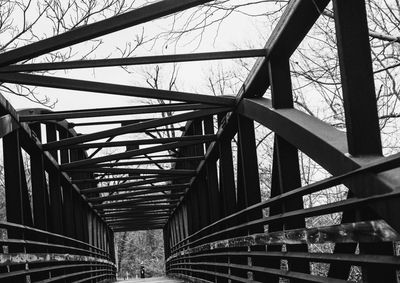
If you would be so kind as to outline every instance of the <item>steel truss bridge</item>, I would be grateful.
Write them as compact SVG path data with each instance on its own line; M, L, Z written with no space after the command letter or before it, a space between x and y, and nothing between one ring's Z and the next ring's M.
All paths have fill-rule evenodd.
M279 282L282 278L293 282L345 282L354 266L360 267L364 282L396 282L400 261L394 250L394 243L400 240L400 154L384 157L382 153L365 6L363 0L333 1L347 132L340 131L316 118L295 109L293 103L289 59L330 1L324 0L291 0L263 49L157 56L31 64L22 62L41 55L209 2L197 0L163 0L144 7L0 54L0 81L6 83L174 101L174 103L101 109L89 109L53 112L41 109L15 110L4 97L0 97L0 133L2 140L7 221L0 222L0 227L6 235L1 238L3 249L0 258L0 282L113 282L116 274L113 232L163 228L167 275L192 282ZM31 74L38 71L238 58L257 57L257 61L237 96L212 96L71 79ZM274 132L271 197L261 201L254 121ZM79 135L73 129L86 123L69 123L66 119L156 113L179 112L172 116L152 119L97 121L85 125L117 124L114 129ZM301 150L333 176L305 186L301 185L298 154ZM350 190L347 199L304 209L303 197L339 185L344 185ZM186 122L180 137L120 140L113 141L114 137L126 134L172 130L181 122ZM342 224L320 227L307 227L305 218L342 212ZM88 155L86 149L121 147L126 147L126 151L102 156ZM330 252L311 252L308 247L314 244L335 244ZM32 188L28 190L23 159L28 154ZM326 274L314 274L310 268L310 264L325 264ZM237 149L232 149L232 140L237 136ZM269 88L271 100L262 96ZM161 155L166 150L172 154Z

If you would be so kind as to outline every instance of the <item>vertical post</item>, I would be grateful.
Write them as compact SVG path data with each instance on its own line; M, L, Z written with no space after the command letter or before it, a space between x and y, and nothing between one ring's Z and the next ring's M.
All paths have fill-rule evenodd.
M176 230L174 217L171 217L171 222L170 220L171 228L171 234L172 246L175 246L177 241L176 238Z
M236 197L235 190L234 173L232 151L231 140L226 138L219 141L219 156L220 168L219 166L220 174L220 186L221 208L221 215L224 217L234 213L236 210Z
M197 197L198 206L199 212L199 228L202 228L208 225L210 220L209 211L209 206L207 190L206 183L206 177L204 171L199 172L196 178L195 184L193 188ZM192 125L193 129L193 135L203 135L202 122L200 119L193 121ZM194 145L194 155L199 156L204 156L204 147L202 144Z
M73 201L72 194L73 189L69 183L65 182L62 186L63 200L64 204L63 207L63 216L65 232L65 235L71 237L75 237L75 227L73 219L74 215L73 206ZM68 149L60 150L60 164L70 163ZM60 140L63 139L70 137L68 133L65 129L60 129L59 134Z
M22 154L22 152L20 149L20 159L19 157L21 172L21 183L22 187L21 188L22 198L22 202L24 209L23 208L23 213L24 225L31 226L33 226L32 211L31 204L29 196L28 187L25 171L25 166Z
M190 235L194 232L192 214L192 210L193 210L191 205L192 201L191 203L190 191L188 191L185 197L185 201L187 205L187 213L188 231L188 235Z
M184 208L183 205L180 205L179 210L178 217L179 221L180 231L181 234L180 239L182 240L186 238L185 228L184 215L184 211L183 213Z
M207 179L208 199L210 215L210 222L214 222L220 219L220 215L219 202L220 197L218 189L217 168L215 162L208 161L206 165ZM210 135L214 134L214 126L213 115L205 118L204 121L204 129L206 135ZM212 143L206 143L207 149Z
M178 243L179 242L183 239L183 233L182 228L180 215L181 213L181 207L178 207L175 211L175 216L177 220L178 239Z
M298 151L295 147L279 136L275 134L274 144L273 167L271 190L271 197L273 197L288 192L301 186L301 182L298 155ZM272 58L269 64L269 73L271 85L272 99L272 104L275 109L289 108L293 108L293 100L289 60L286 58L280 58L276 59ZM276 206L270 208L270 215L286 212L303 208L303 201L302 197L298 197ZM278 231L285 229L305 228L305 223L304 218L300 218L272 225L269 225L269 232ZM288 268L293 271L304 272L309 269L309 262L305 260L290 260L288 263ZM287 251L308 252L307 245L287 245ZM275 261L271 260L268 265L280 268L280 261ZM281 251L281 247L277 246L270 246L267 251L277 250Z
M115 248L114 233L110 228L106 228L108 229L109 241L109 248L111 259L114 263L116 262L115 253Z
M182 214L183 220L184 232L184 236L185 238L188 237L189 233L188 228L188 221L187 208L187 204L185 199L182 203L183 215Z
M45 178L45 173L43 157L41 150L34 150L30 152L31 170L32 193L33 203L34 224L36 228L44 230L48 230L47 223L47 215L48 197L47 186Z
M258 167L256 145L254 127L253 121L249 119L239 115L238 120L238 132L239 146L238 155L240 155L242 170L243 185L244 189L245 205L247 207L260 202L261 200L261 194L260 189ZM257 212L253 215L249 215L248 220L256 219L261 217L261 212Z
M53 232L59 234L63 234L63 211L62 196L60 180L60 173L49 161L46 165L49 176L49 190L50 200L51 222L51 227ZM47 142L57 141L57 133L55 124L46 124L46 132ZM52 151L49 152L57 162L58 160L58 155L56 150Z
M90 230L89 235L89 239L91 239L92 243L93 246L98 247L97 236L96 234L97 230L97 223L93 213L90 211L89 210L88 216L89 228Z
M87 215L88 211L86 207L87 206L78 195L73 198L75 199L74 204L74 218L76 223L75 228L79 239L85 242L89 243L89 239L88 228L89 230L88 221L88 217ZM79 150L70 150L69 154L71 162L80 160L81 154L80 156ZM72 179L80 179L80 178L84 179L86 176L86 174L80 173L71 173L70 175ZM87 184L81 184L79 189L86 188Z
M19 133L17 130L3 137L4 174L5 176L5 186L6 208L7 221L19 224L24 224L24 209L28 209L23 205L22 178L22 172L23 168L20 167L21 161ZM12 239L23 239L24 237L22 232L11 229L8 232L8 237ZM14 248L9 252L20 252L24 250L23 248Z
M80 204L82 208L82 213L80 216L82 220L83 232L83 241L89 243L89 233L90 235L89 227L88 218L89 220L90 212L89 208L87 205L83 200L80 200Z
M364 0L342 1L334 0L333 3L335 19L336 31L342 86L349 153L355 156L360 155L382 154L378 116L374 82L366 12Z
M48 231L48 205L49 207L48 199L47 182L46 184L45 173L43 155L42 151L35 147L29 147L31 180L32 200L33 222L34 227L41 230ZM31 274L31 281L38 281L46 279L49 273L40 273L36 274ZM33 240L44 242L48 242L48 238L41 235L37 235L33 234L32 237ZM43 253L43 248L39 247L32 247L31 251L35 253ZM44 250L48 253L48 248Z
M57 141L57 134L56 125L52 123L48 123L50 124L46 124L46 132L47 142L52 142ZM56 161L58 161L58 157L57 150L51 150L50 153Z
M50 200L51 222L51 227L53 232L59 234L63 234L64 227L63 222L63 205L60 178L60 173L57 169L53 167L53 164L48 164L47 169L48 174L49 172L49 188Z
M83 212L79 195L76 193L74 193L72 197L73 197L73 201L74 215L73 214L75 224L75 228L76 238L82 241L84 241L84 234L83 229L82 216Z
M169 222L164 226L163 231L163 235L164 251L164 255L166 264L165 266L166 270L165 271L167 275L169 270L167 262L166 262L170 255L169 234L168 236Z
M238 172L241 172L242 176L240 177L244 194L244 204L246 208L254 204L261 202L261 195L259 179L255 134L253 121L239 115L238 118L238 160L240 160L241 170L238 167ZM261 211L256 211L247 214L246 221L250 221L262 218L262 212ZM256 227L252 228L247 231L248 234L259 233L263 233L265 228L261 225ZM247 264L256 265L260 265L264 262L262 260L247 258ZM247 250L261 251L265 251L265 247L255 247ZM252 276L257 279L257 273Z
M354 156L368 156L375 155L380 156L382 152L378 114L372 65L367 16L364 0L344 1L333 0L333 3L339 60L340 66L348 145L349 153ZM370 282L390 282L396 280L396 269L389 267L380 267L372 265L362 269L363 280ZM393 255L394 251L392 243L359 244L360 253ZM369 209L362 209L357 220L353 214L343 213L343 221L367 220L380 218ZM338 264L331 267L328 275L346 279L349 271L349 265ZM337 244L334 252L354 252L355 245ZM379 268L380 272L375 272Z
M237 130L237 122L232 121L233 128L228 131L225 129L220 137L218 141L219 163L219 186L220 196L219 200L220 204L220 214L222 218L237 212L236 187L234 176L234 168L232 152L232 138ZM236 218L219 227L220 230L234 225L238 223L237 218ZM229 263L231 257L227 256L228 257L219 257L217 262ZM229 274L231 273L229 268L221 267L217 269L221 273ZM218 126L221 127L225 115L221 114L217 116L218 120ZM218 278L218 282L228 282L228 278ZM233 119L237 119L234 115Z

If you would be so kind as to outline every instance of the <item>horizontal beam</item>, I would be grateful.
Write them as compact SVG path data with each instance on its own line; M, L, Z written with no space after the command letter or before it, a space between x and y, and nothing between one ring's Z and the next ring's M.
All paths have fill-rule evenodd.
M119 162L114 164L108 163L104 164L100 164L92 167L112 167L125 166L140 165L149 164L153 164L158 163L156 164L169 163L173 163L185 161L190 161L194 162L203 160L205 156L196 156L192 157L182 157L178 158L160 159L142 160L138 161L134 161L128 162L130 161L124 162Z
M148 181L153 179L150 178L157 178L160 176L158 175L143 175L139 176L133 175L135 176L119 177L110 177L104 178L102 174L99 178L95 179L81 179L73 180L73 183L98 183L107 182L122 181L126 181L142 179L144 181ZM162 177L165 178L167 182L168 181L179 179L183 180L184 179L190 178L191 177L179 176L170 176L168 177ZM102 176L103 178L104 179L100 179ZM162 181L157 181L160 182L164 182ZM97 177L97 175L94 176Z
M129 216L135 217L142 216L159 214L163 214L170 215L170 209L157 209L159 210L141 211L124 211L108 213L103 215L103 219L108 219L118 217L131 217Z
M95 207L97 207L102 205L115 204L121 204L129 201L129 202L133 203L142 202L149 202L154 203L155 200L162 201L169 201L177 198L177 197L182 195L182 192L179 192L179 190L174 190L177 192L173 192L166 194L162 194L159 192L151 192L151 190L150 189L148 193L143 194L143 192L137 192L125 194L115 195L109 196L112 197L121 196L121 198L119 199L109 199L106 204L99 202L101 203L95 203L91 204ZM129 195L133 195L128 198L124 198L124 195ZM116 201L114 202L111 201Z
M115 227L120 227L133 226L137 228L140 227L146 227L143 229L148 230L147 226L148 227L153 227L156 225L165 225L168 219L156 219L152 221L144 220L139 220L133 221L135 220L129 221L125 221L121 223L113 223L107 224L113 229Z
M129 193L117 194L101 197L88 198L88 201L93 203L96 202L100 202L114 200L121 200L136 196L140 196L145 194L149 194L162 192L169 191L181 191L185 189L186 188L188 188L189 184L173 184L175 185L171 185L155 186L154 187L148 186L143 188L147 188L146 189L139 191L131 192Z
M103 157L91 158L85 159L64 164L60 165L61 170L67 170L95 164L112 161L130 158L130 157L135 156L145 155L151 153L173 150L177 148L189 146L198 144L203 142L201 141L185 141L183 142L177 142L167 143L162 145L154 146L146 148L130 150L124 152L102 156Z
M130 232L136 231L140 231L147 230L145 231L152 230L156 230L163 229L163 228L165 225L165 223L161 224L155 225L147 225L145 224L144 226L134 225L130 225L119 227L114 227L111 229L115 232L123 232L132 231Z
M160 222L162 221L163 223L167 222L168 218L169 217L154 217L156 218L142 219L118 219L114 221L108 221L107 224L110 225L120 226L129 224L133 224L144 223L144 222L153 224L155 222Z
M114 263L102 258L89 255L72 254L58 253L37 253L1 253L0 256L1 267L17 265L18 264L28 264L33 265L44 264L51 265L55 262L70 262L79 262L83 264L90 262L102 264L107 264L113 267ZM27 273L30 271L34 268L30 268ZM64 266L68 268L68 264ZM64 246L67 248L69 246Z
M187 178L189 177L173 176L160 176L156 175L155 174L156 178L147 179L140 181L134 182L130 182L114 185L103 187L95 187L86 189L82 189L80 192L83 194L94 193L101 193L113 191L133 190L137 189L137 190L149 188L144 186L145 185L155 184L158 183L163 182L167 182L176 179L180 179Z
M164 190L164 188L169 185L162 185L142 186L121 186L116 185L112 186L108 186L89 189L86 189L82 190L82 194L94 193L105 192L109 192L128 191L132 191L137 192L142 194L143 192L155 190L160 189ZM183 186L180 184L176 184L174 185L170 185L172 186L169 190L175 186L176 186L176 189L183 189L178 186ZM184 188L187 187L186 184L182 187ZM123 185L125 184L120 184ZM115 196L117 195L112 195ZM98 197L101 198L103 197ZM96 199L98 198L93 198Z
M164 223L169 219L167 218L163 218L159 219L155 219L153 220L147 219L142 219L127 221L116 222L112 223L107 223L111 226L123 225L136 224L148 224L150 225L156 223Z
M159 176L157 175L153 175L139 176L135 176L119 177L111 178L107 177L106 179L103 175L99 176L94 176L100 178L88 179L79 179L71 180L71 182L75 184L84 183L99 183L104 182L121 181L136 180L141 179L154 178Z
M164 118L156 119L149 121L136 124L128 125L120 127L113 129L102 131L90 134L82 135L61 140L61 141L47 143L44 147L47 150L59 148L63 146L67 146L96 140L113 136L121 135L151 128L156 127L173 124L208 116L229 111L231 109L225 108L217 108L219 109L201 110L197 110L190 112L176 115Z
M203 109L209 109L214 107L206 104L184 103L172 103L170 104L146 105L124 107L104 108L84 109L80 110L62 111L56 111L48 113L37 115L20 115L20 122L46 121L51 120L60 120L81 118L98 117L112 116L125 115L144 114L155 113L170 112L183 111ZM143 120L149 120L147 119L136 120L143 123ZM123 122L127 122L124 119Z
M185 255L194 254L204 251L210 251L221 248L232 248L272 245L295 244L315 244L338 243L355 243L359 242L368 243L373 243L392 242L400 240L400 235L383 220L378 220L374 221L368 221L328 226L312 228L304 228L273 232L256 234L216 241L197 246L193 248L186 249L184 252ZM182 256L181 251L172 257Z
M93 207L97 209L112 208L128 208L134 205L137 205L142 203L149 202L151 202L146 204L158 204L163 203L167 204L171 203L178 202L179 198L183 194L173 194L175 195L164 196L166 195L154 196L148 196L141 198L125 201L115 202L103 204L94 204Z
M325 262L329 263L340 262L345 262L351 265L356 265L377 264L400 265L400 260L397 256L385 255L350 254L338 253L334 253L330 254L326 253L291 252L277 252L269 251L271 252L253 251L249 252L245 251L233 251L217 252L207 252L195 255L190 255L181 257L171 257L171 262L181 261L187 259L214 257L227 257L231 256L236 257L236 256L245 257L249 256L260 257L267 259L282 259L291 260L301 259L313 262Z
M23 60L35 57L66 47L127 28L148 22L152 20L194 7L201 4L209 2L208 0L187 0L183 1L177 0L163 0L131 11L126 13L68 31L62 34L27 45L4 53L0 55L0 66L3 66L16 63Z
M73 169L69 171L72 172L86 172L101 173L124 174L156 174L160 177L165 175L173 177L174 176L191 176L196 174L196 170L182 169L150 169L130 168L90 168L86 169Z
M72 145L60 148L79 149L101 148L108 147L115 147L132 146L150 144L157 144L173 142L193 141L204 142L208 142L216 139L216 135L203 135L199 136L196 135L192 136L187 136L168 138L141 139L137 140L129 140L109 142L105 142L89 143Z
M140 214L135 215L131 215L126 217L119 217L107 218L106 221L109 222L115 221L118 220L135 219L151 219L164 217L168 217L171 215L168 213L162 212L164 213L152 214L146 214L138 215Z
M101 173L124 174L151 174L166 175L173 176L177 175L192 176L196 174L196 170L176 169L148 169L126 168L84 168L82 169L72 169L68 171L71 172L80 172Z
M131 231L131 229L127 228L128 227L132 227L132 230L136 230L136 231L140 230L144 230L148 231L149 230L162 229L164 225L168 222L168 218L162 218L160 219L155 219L151 221L129 221L117 222L108 224L110 227L114 232L121 231Z
M69 128L77 127L90 126L103 125L122 124L128 122L131 124L144 122L152 120L153 119L144 119L124 120L118 120L112 119L114 120L99 121L79 122L69 122L68 125Z
M129 220L111 222L106 224L112 227L116 227L114 226L121 227L127 225L143 225L143 224L147 225L151 225L158 224L158 225L165 224L168 220L168 218L167 218L163 217L165 218L147 219L140 219L128 221Z
M181 190L188 187L188 185L186 184L166 184L162 185L140 186L131 186L127 187L123 186L124 187L112 186L101 187L97 188L97 190L93 188L91 189L82 190L82 194L88 194L89 192L93 192L97 193L101 192L103 193L110 192L110 193L123 191L127 191L136 193L141 194L155 192L162 192L166 190ZM100 197L89 199L91 201L95 201L99 199L111 197L112 196L108 196L104 197ZM113 197L115 196L114 194Z
M73 79L69 79L57 77L44 76L18 73L0 73L0 81L2 82L44 87L91 92L132 97L139 97L143 98L190 102L195 103L201 103L225 106L233 106L236 100L232 97L224 96L224 97L173 91L122 85L97 82Z
M238 58L261 57L265 56L266 52L265 49L256 49L252 50L223 51L215 52L208 52L193 54L194 53L186 54L160 55L152 56L121 58L108 59L86 60L61 62L28 64L12 65L0 68L0 73L19 72L29 72L51 70L78 69L83 68L111 67L120 66L142 65L147 64L173 63L180 62L187 62L209 60L233 59Z
M104 208L103 209L103 210L107 209L113 211L117 209L126 209L130 208L134 206L137 207L141 207L137 210L139 211L146 212L144 211L152 210L151 207L164 206L169 206L176 207L176 205L178 201L176 200L142 200L130 204L124 205L117 205ZM116 202L112 204L118 204L121 202Z
M99 214L102 215L113 215L113 213L131 212L135 211L140 212L148 211L163 210L169 210L175 207L175 205L169 205L161 204L163 205L157 204L159 205L139 205L132 207L128 208L130 209L124 208L109 210L99 211Z

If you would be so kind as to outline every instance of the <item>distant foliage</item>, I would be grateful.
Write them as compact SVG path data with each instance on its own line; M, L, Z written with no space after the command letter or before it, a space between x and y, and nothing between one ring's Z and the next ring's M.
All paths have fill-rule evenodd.
M164 253L162 231L160 230L151 230L149 231L128 232L116 233L115 236L115 242L117 250L118 259L117 260L119 269L118 270L118 277L125 278L128 274L129 278L134 278L137 274L139 277L140 266L143 265L146 273L146 277L152 277L164 275Z

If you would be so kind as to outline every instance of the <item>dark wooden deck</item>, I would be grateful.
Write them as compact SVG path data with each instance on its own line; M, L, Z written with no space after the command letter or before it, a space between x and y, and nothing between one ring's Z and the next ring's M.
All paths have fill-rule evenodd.
M185 282L180 280L163 277L157 277L155 278L137 279L127 280L123 281L119 281L117 282L134 283L180 283Z

